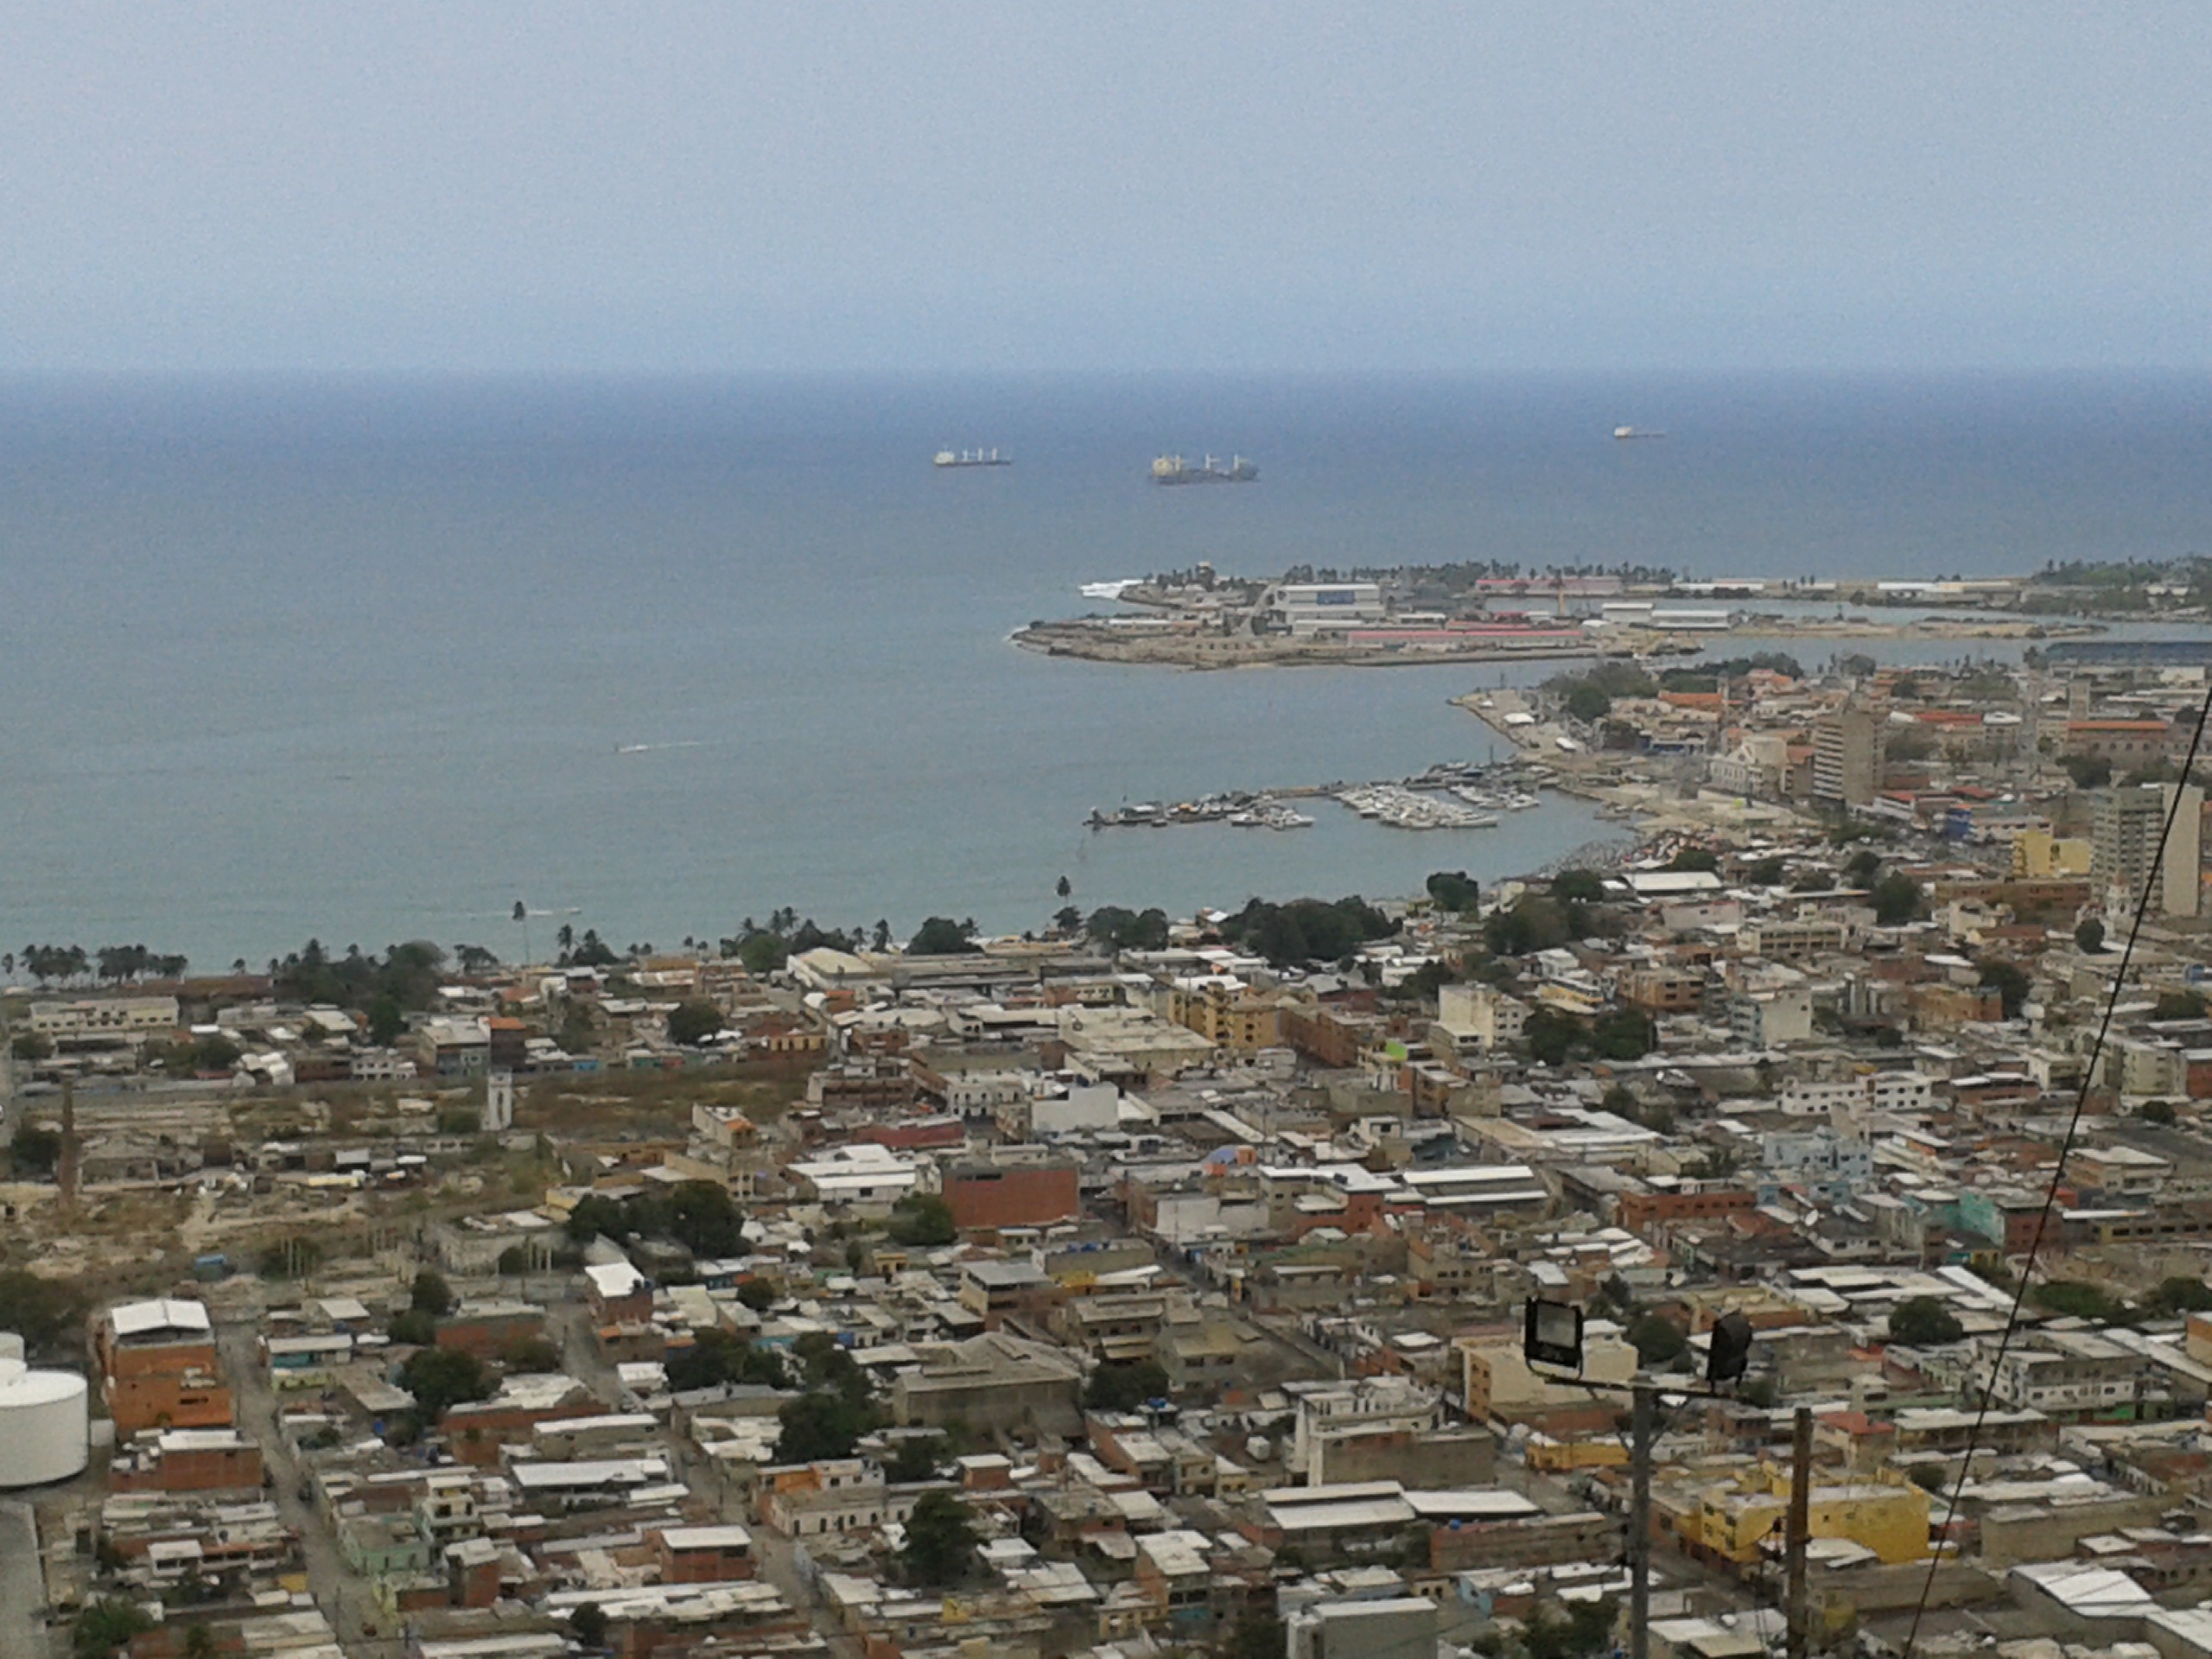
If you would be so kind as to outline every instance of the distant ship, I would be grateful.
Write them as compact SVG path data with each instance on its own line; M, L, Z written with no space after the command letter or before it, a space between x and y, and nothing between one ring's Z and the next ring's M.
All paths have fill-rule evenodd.
M995 448L989 450L959 451L940 450L933 458L934 466L940 468L1011 466L1013 459Z
M1623 425L1614 428L1612 434L1613 439L1620 441L1665 438L1668 435L1664 431L1638 429L1631 426Z
M1155 484L1168 485L1241 482L1255 481L1258 474L1255 464L1235 455L1224 465L1208 454L1200 465L1192 467L1180 455L1162 455L1152 463L1151 476Z

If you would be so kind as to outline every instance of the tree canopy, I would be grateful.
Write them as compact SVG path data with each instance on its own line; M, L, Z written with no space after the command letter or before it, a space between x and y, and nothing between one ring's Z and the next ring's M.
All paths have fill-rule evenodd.
M1084 1391L1084 1404L1092 1409L1121 1412L1129 1411L1149 1400L1166 1397L1170 1391L1169 1380L1164 1370L1156 1361L1149 1360L1102 1363L1093 1370Z
M1892 1310L1886 1323L1890 1339L1910 1346L1939 1345L1958 1341L1965 1335L1961 1324L1942 1301L1932 1297L1922 1296L1904 1299Z
M940 1587L955 1584L965 1574L971 1562L976 1538L966 1504L950 1492L935 1489L921 1495L906 1523L906 1542L900 1559L906 1577L914 1584Z
M1427 877L1426 890L1433 902L1444 909L1460 913L1471 912L1478 907L1479 898L1478 884L1464 871L1438 871Z
M1109 906L1094 910L1084 927L1086 933L1094 941L1114 951L1165 950L1169 939L1169 922L1165 912L1156 907L1136 912L1122 907Z
M1873 888L1872 898L1878 925L1887 926L1898 925L1916 918L1922 912L1922 891L1917 882L1901 874L1892 874L1883 878Z
M27 1351L35 1357L55 1347L65 1335L75 1329L83 1313L78 1293L69 1284L41 1277L22 1268L0 1269L0 1329L22 1335Z
M442 1417L450 1406L486 1398L491 1391L491 1380L483 1364L474 1356L457 1349L429 1346L418 1349L402 1366L399 1382L414 1397L418 1409L430 1421Z
M1334 963L1351 955L1363 944L1395 933L1399 925L1356 894L1333 902L1302 898L1278 904L1253 898L1243 909L1221 924L1223 939L1260 955L1277 968L1302 967L1315 962Z
M723 1029L724 1017L720 1008L712 1001L703 999L691 999L679 1004L667 1015L667 1031L671 1041L683 1046L695 1046Z
M974 922L957 922L946 917L932 916L926 918L908 944L907 953L913 955L949 955L977 953L981 949L972 936L976 931Z
M910 1248L936 1248L952 1243L957 1236L957 1226L950 1207L940 1195L927 1193L911 1193L896 1201L887 1228L893 1242Z

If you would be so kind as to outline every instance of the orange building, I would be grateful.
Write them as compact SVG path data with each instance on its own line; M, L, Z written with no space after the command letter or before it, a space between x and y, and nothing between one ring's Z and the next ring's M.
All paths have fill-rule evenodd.
M948 1169L943 1176L941 1194L957 1224L962 1230L991 1230L1014 1226L1038 1226L1073 1218L1081 1213L1077 1168L1070 1164L1032 1166L968 1165Z
M119 1305L103 1315L94 1332L94 1352L102 1373L103 1394L118 1436L124 1439L149 1428L227 1428L235 1422L232 1392L221 1379L211 1321L206 1306L197 1301L166 1299Z

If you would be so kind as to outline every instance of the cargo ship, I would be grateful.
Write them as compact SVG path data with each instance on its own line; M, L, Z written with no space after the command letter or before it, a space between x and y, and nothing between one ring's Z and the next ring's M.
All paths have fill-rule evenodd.
M1182 455L1163 455L1153 461L1150 476L1156 484L1166 485L1247 482L1255 480L1258 475L1256 465L1239 456L1234 456L1224 465L1208 454L1198 466L1190 465Z
M1013 459L995 448L988 450L960 451L941 450L933 456L933 466L942 468L1010 466Z
M1664 431L1637 428L1623 424L1613 429L1612 436L1616 441L1629 441L1665 438L1668 435Z

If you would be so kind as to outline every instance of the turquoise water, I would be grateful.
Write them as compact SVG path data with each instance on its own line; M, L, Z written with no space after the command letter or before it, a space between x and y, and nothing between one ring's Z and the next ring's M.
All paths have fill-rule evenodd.
M1001 382L315 382L14 384L0 397L0 943L142 941L210 965L323 940L373 947L413 935L516 950L515 900L625 941L716 936L784 904L833 925L949 914L1003 928L1041 925L1066 874L1080 904L1236 905L1252 893L1408 892L1437 867L1497 876L1539 863L1606 829L1564 802L1482 831L1408 835L1318 804L1313 830L1084 831L1091 807L1218 789L1392 776L1488 749L1485 731L1446 700L1501 673L1459 668L1186 674L1038 660L1004 643L1022 621L1081 608L1077 584L1210 560L1225 570L1459 558L1666 565L1705 575L2011 571L2062 558L2212 550L2212 386L2201 380L1425 382L1030 380ZM1251 454L1263 471L1250 487L1161 492L1142 473L1166 448ZM963 444L1009 448L1014 467L939 474L929 454ZM1666 442L1611 443L1621 422L1668 429Z

